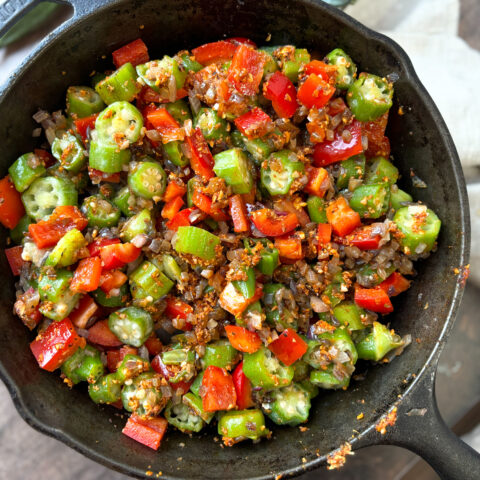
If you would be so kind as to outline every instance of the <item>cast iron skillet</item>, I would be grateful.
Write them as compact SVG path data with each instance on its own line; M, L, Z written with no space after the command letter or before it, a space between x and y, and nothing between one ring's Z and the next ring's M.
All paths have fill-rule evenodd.
M32 115L39 106L51 110L63 106L65 87L86 81L91 70L102 68L101 55L107 55L104 67L111 67L109 52L140 36L147 42L153 57L215 40L225 35L250 37L261 45L270 33L272 45L290 43L326 52L339 45L350 53L361 69L385 75L396 72L399 78L395 85L396 103L391 111L388 134L392 142L392 152L403 176L402 187L432 207L443 221L437 253L418 265L418 277L411 289L396 302L391 325L401 334L410 332L416 341L391 365L371 367L364 381L353 383L347 392L325 392L314 402L307 432L301 433L298 428L276 428L273 440L255 445L245 442L233 448L223 449L213 442L214 433L191 437L170 430L159 452L154 452L122 435L120 431L125 422L111 407L97 407L80 388L68 390L58 377L38 369L28 347L30 337L21 323L11 315L15 289L4 256L0 257L4 286L0 293L0 375L8 387L18 411L31 426L60 440L96 461L137 478L145 478L145 470L160 471L169 478L221 479L267 479L279 474L294 476L323 464L327 454L348 440L354 449L376 444L393 444L408 448L421 455L445 479L478 479L480 468L479 456L451 433L439 416L434 394L435 369L439 355L452 327L463 289L459 278L452 270L467 263L470 230L465 184L456 150L442 117L418 79L406 54L391 40L368 29L339 11L319 1L307 0L86 0L68 0L74 9L73 17L47 37L1 89L0 108L1 176L18 155L34 148ZM0 7L0 26L3 32L19 17L35 4L36 0L11 0ZM379 419L396 405L398 409L398 421L383 437L374 429ZM427 189L414 189L410 181L410 167L429 184ZM403 106L406 115L398 116L398 106ZM362 422L355 419L361 411L364 415ZM423 416L418 415L419 409L427 409ZM7 234L1 231L3 245Z

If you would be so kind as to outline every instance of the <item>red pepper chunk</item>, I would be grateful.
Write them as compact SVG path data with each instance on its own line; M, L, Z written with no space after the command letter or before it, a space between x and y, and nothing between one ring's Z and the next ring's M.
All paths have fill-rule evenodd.
M92 115L87 117L75 119L74 122L76 129L78 133L82 138L84 143L88 140L88 131L94 129L96 120L99 114L96 113Z
M393 272L388 278L378 285L378 289L379 288L385 291L389 297L396 296L405 291L410 287L410 280L406 279L403 275L397 272Z
M296 261L302 259L304 256L302 249L302 242L299 237L294 235L290 236L287 235L285 236L276 237L274 243L275 248L277 249L282 260L283 259L293 260Z
M153 331L151 336L145 341L145 346L151 356L156 356L162 351L163 345L161 341L156 335Z
M174 218L175 216L180 210L184 204L184 200L180 197L176 197L166 203L165 204L161 212L161 217L170 220Z
M258 92L260 83L262 79L264 65L266 61L266 57L264 53L256 50L242 43L238 47L235 52L228 73L228 80L242 94L250 96L254 95Z
M135 414L132 414L126 424L122 431L123 434L144 445L154 450L158 450L159 447L167 429L168 424L167 420L161 417L143 418L140 417Z
M180 318L187 321L188 315L193 313L193 307L190 305L177 298L171 297L167 297L166 302L165 314L168 318L172 320L176 318ZM186 321L185 326L181 329L184 331L188 331L193 329L192 325Z
M330 65L318 60L314 60L304 65L303 72L307 75L315 74L327 82L331 81L331 79L336 75L337 67L333 65Z
M226 325L225 329L228 339L230 343L236 350L247 353L253 353L257 351L261 346L262 342L259 336L256 332L252 332L244 327L232 325Z
M93 184L98 184L102 182L119 183L121 179L121 175L120 172L112 173L108 173L88 167L88 173L91 180Z
M282 73L278 71L272 75L264 85L264 96L273 103L272 105L277 115L283 118L289 118L294 115L298 106L297 99L297 94L294 84Z
M202 193L197 190L195 190L192 195L192 203L202 211L217 221L227 221L228 217L221 209L216 206L214 206L212 200L209 196Z
M219 299L219 305L225 310L235 316L241 315L246 308L262 297L263 291L263 286L257 283L254 295L248 299L243 296L230 281L221 293Z
M254 211L250 214L252 220L256 228L265 235L270 236L280 236L290 232L300 225L297 215L294 213L288 213L285 215L280 215L271 209L265 208Z
M158 131L162 139L162 143L165 144L174 141L183 141L185 136L185 135L179 124L167 110L162 107L149 106L144 109L143 115L147 120L147 124L151 125L156 131Z
M99 256L102 247L109 245L117 244L121 243L119 238L115 238L97 237L94 241L90 243L87 247L91 256Z
M52 322L45 331L41 332L34 341L30 343L30 348L38 363L41 368L51 372L55 370L80 347L84 347L86 343L85 339L78 335L70 319L66 318L58 322Z
M344 197L339 197L328 205L326 212L327 218L329 223L332 227L333 232L338 236L343 237L349 234L357 227L361 225L360 215L350 207L347 201Z
M360 123L356 119L350 125L345 128L347 134L344 133L340 134L336 130L333 141L326 141L316 144L314 150L314 164L318 167L323 167L346 159L363 152L362 141L362 129ZM344 138L349 135L351 137L347 142Z
M213 170L214 164L214 160L208 145L199 127L197 127L191 136L186 137L187 143L191 152L190 164L195 173L200 176L206 181L215 176Z
M136 260L140 255L141 249L130 243L120 244L114 244L101 247L100 254L104 270L116 269Z
M269 344L268 348L277 358L287 366L291 365L305 354L307 350L307 344L293 329L289 328L282 332L276 340Z
M219 41L205 44L192 50L194 56L196 61L203 65L208 65L214 62L221 61L226 61L232 59L238 46L234 43L229 41Z
M91 317L97 312L99 308L93 299L88 295L84 295L79 301L77 307L70 313L69 317L74 326L78 328L85 329Z
M156 372L164 377L168 382L170 377L174 376L176 373L170 370L170 366L164 364L159 353L153 359L151 363L152 369ZM190 386L193 381L178 381L180 382L169 383L172 388L178 393L185 393L189 391Z
M170 181L170 182L167 186L167 187L163 196L163 201L167 203L177 197L183 197L183 196L187 191L187 189L183 184L181 185L175 181Z
M43 165L47 168L53 165L56 161L55 157L49 152L47 150L41 149L34 149L34 153L36 157L38 157Z
M330 179L329 175L326 169L322 168L311 167L307 168L308 182L304 187L304 191L308 193L322 198L331 186Z
M119 270L107 270L109 271L102 272L101 276L99 280L99 287L107 294L113 289L120 288L128 279L127 275Z
M203 214L194 222L190 222L189 218L192 213L199 210L193 207L191 207L182 210L177 213L171 220L166 223L167 228L171 230L177 231L180 226L189 226L207 217Z
M213 412L221 410L229 410L235 408L237 399L236 392L232 377L225 369L211 365L206 368L202 381L202 386L201 393L203 408L206 412Z
M355 289L354 300L357 305L361 307L378 313L387 314L393 312L393 306L388 295L383 289L379 288L366 289L356 284Z
M16 276L20 275L21 270L22 266L26 263L22 258L23 246L16 246L11 248L5 249L5 254L13 275Z
M73 206L58 206L53 212L47 220L38 221L38 223L29 225L29 233L38 248L46 248L54 246L68 231L74 229L82 230L87 226L88 222L77 207Z
M19 221L25 214L25 210L21 198L20 193L16 190L14 185L9 176L7 176L0 180L0 223L10 229L15 228Z
M118 347L122 345L122 343L110 329L108 325L108 320L104 319L96 322L93 326L88 329L88 342L100 345L104 347Z
M141 39L137 39L112 52L113 62L117 68L127 63L130 63L134 66L144 63L148 62L149 58L148 49L144 42Z
M70 285L70 289L74 292L86 293L96 290L99 286L102 268L102 263L100 257L96 256L97 257L91 257L80 260L80 261L74 273L74 276Z
M243 361L237 365L232 375L233 380L237 397L237 406L239 410L243 410L255 405L252 398L252 386L250 381L243 372Z
M382 238L380 234L372 234L372 226L366 226L351 232L353 233L346 238L351 245L355 246L361 250L375 250L379 248L380 240Z
M300 103L301 103L309 109L314 107L321 108L326 105L335 92L335 87L316 74L310 74L307 78L301 85L298 90L297 97Z
M250 139L254 139L262 137L270 131L273 125L272 118L257 106L248 112L238 117L234 121L235 125L240 131L242 133Z
M124 344L121 348L107 351L107 367L109 371L113 373L117 370L118 366L125 356L129 354L134 355L138 355L138 349Z
M248 219L246 206L242 196L238 194L229 198L229 205L230 213L234 226L234 230L236 233L245 232L249 231L249 223Z
M327 244L331 241L332 231L332 226L329 224L318 224L317 231L318 244L319 246L323 246Z

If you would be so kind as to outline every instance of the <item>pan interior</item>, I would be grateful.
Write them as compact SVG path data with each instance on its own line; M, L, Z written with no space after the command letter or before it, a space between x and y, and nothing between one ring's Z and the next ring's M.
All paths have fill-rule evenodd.
M370 367L365 380L353 383L347 392L325 392L315 400L307 431L303 433L297 428L275 428L272 442L246 443L228 449L213 441L216 432L190 437L171 429L159 452L153 452L120 434L126 419L113 408L95 406L82 388L68 389L57 375L40 371L27 346L32 336L11 312L14 299L14 283L3 255L0 260L4 273L0 299L0 363L10 385L15 385L19 407L29 421L61 437L64 441L99 460L138 476L147 470L181 478L255 478L295 469L324 455L374 422L397 398L428 359L448 319L457 286L453 269L460 266L464 252L464 224L461 197L462 186L455 157L436 110L431 108L391 45L338 18L327 7L304 1L283 0L275 2L264 0L175 0L165 1L138 1L102 2L96 13L65 29L11 81L11 87L0 101L1 175L5 174L8 167L18 156L34 147L32 114L40 107L51 111L62 106L67 86L88 83L91 71L111 68L109 53L114 49L140 36L148 44L152 58L228 36L246 36L263 45L269 35L271 45L290 43L325 53L336 47L343 47L363 70L383 75L396 73L400 79L395 83L395 103L391 111L388 133L395 161L402 174L401 187L434 209L443 222L438 251L426 261L417 264L418 276L411 289L395 302L395 313L388 319L400 334L411 333L414 341L404 354L389 365ZM414 189L410 179L411 169L428 184L428 189ZM1 240L6 245L6 233L2 229ZM361 411L365 417L360 423L356 418ZM397 114L400 104L406 114Z

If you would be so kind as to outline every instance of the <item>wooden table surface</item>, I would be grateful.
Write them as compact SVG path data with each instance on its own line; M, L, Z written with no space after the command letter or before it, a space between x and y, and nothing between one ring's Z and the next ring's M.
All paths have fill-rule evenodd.
M126 480L128 477L105 468L58 442L33 430L18 415L4 385L0 382L0 473L0 480L22 480L26 479L51 480ZM473 286L467 285L464 302L450 339L440 359L437 382L437 393L440 411L449 425L456 425L461 434L480 419L476 416L479 410L472 410L473 404L480 400L480 383L477 376L472 376L470 365L480 365L480 324L477 320L480 306L480 290ZM416 480L436 478L431 469L417 462L416 456L405 450L394 447L372 447L356 453L339 472L328 472L324 469L302 476L302 480L362 480L367 479L398 480L403 479ZM461 0L462 7L459 33L470 45L480 50L480 0ZM468 418L463 418L467 412L472 412ZM457 392L453 401L451 392Z

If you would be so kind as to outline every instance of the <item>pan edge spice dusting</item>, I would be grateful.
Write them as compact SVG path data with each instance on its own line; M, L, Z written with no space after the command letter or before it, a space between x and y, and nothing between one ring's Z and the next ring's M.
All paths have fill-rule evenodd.
M58 372L70 388L87 381L90 399L99 404L110 404L131 413L122 433L157 451L168 427L194 434L215 423L225 446L271 437L273 425L299 426L307 422L312 402L321 389L347 389L358 361L389 363L411 343L410 335L398 336L389 325L388 314L395 310L391 299L408 289L415 273L413 262L427 257L435 250L441 222L432 210L397 187L399 177L385 132L394 93L392 80L358 70L353 59L339 47L318 57L303 48L290 45L259 47L247 38L228 38L151 61L146 44L139 38L112 53L115 69L93 76L91 85L72 86L67 89L65 110L51 113L42 110L33 115L44 131L42 147L17 158L0 184L0 222L10 229L11 245L5 252L14 275L19 276L14 311L25 325L39 334L29 346L41 369Z

